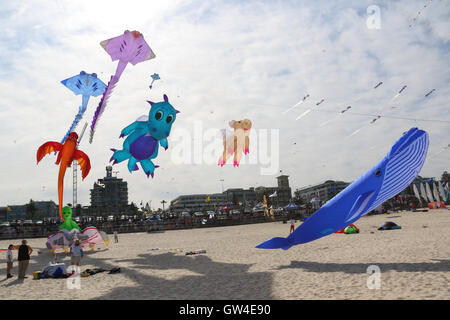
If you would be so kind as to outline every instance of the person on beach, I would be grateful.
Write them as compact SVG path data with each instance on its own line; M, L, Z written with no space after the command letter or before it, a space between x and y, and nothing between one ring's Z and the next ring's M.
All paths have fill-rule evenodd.
M32 252L33 251L31 247L27 245L27 241L26 240L22 240L22 245L18 246L18 277L19 279L23 279L27 278L25 275L29 264L30 256Z
M11 273L11 271L13 267L13 263L14 259L13 254L14 245L10 244L8 247L7 254L7 259L6 257L7 263L7 267L6 271L7 275L7 278L10 278L14 276Z
M83 257L84 253L81 245L79 239L76 239L70 250L71 254L72 252L71 265L73 265L80 266L81 258Z
M293 219L291 219L290 224L290 235L295 229L295 220Z
M114 232L114 237L115 243L118 243L118 233L116 229Z

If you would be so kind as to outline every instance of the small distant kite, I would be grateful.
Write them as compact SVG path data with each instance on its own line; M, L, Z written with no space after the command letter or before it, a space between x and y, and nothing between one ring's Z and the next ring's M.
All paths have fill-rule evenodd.
M157 80L160 80L160 78L158 74L157 73L153 73L155 74L151 75L152 80L153 79L149 87L151 90L152 88L153 82Z
M339 112L342 114L344 113L350 109L351 109L351 106L347 106L347 108Z
M384 82L380 82L373 88L375 89L382 85L383 83Z
M427 97L436 90L434 89L432 89L432 90L428 92L425 96L426 97Z
M381 116L377 116L377 117L373 119L370 123L371 124L372 124L377 121L377 120L381 118Z
M303 102L311 95L307 94L301 99L303 100L301 100L293 106L282 113L283 114L285 114L297 106L303 103Z
M323 98L320 102L316 103L316 107L317 106L324 102L324 100Z
M414 18L413 19L410 25L409 24L410 29L419 18L420 14L421 16L421 11L418 11L418 12ZM425 9L427 7L426 3L422 8L421 10ZM433 0L429 0L429 3L433 2L431 1Z
M347 106L347 108L339 112L339 114L338 114L333 118L326 121L320 124L320 127L325 126L325 125L338 119L342 119L343 114L349 110L350 108L351 110L351 106Z
M322 99L322 100L316 103L315 106L314 106L309 109L305 111L294 120L298 120L302 118L312 111L315 107L319 106L320 104L324 102L324 99Z
M399 91L392 99L393 100L397 98L404 90L407 86L408 85L404 85Z

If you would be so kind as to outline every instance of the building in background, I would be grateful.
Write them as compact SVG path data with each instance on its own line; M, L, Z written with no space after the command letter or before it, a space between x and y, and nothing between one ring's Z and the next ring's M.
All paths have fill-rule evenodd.
M59 216L59 208L57 204L53 201L34 201L34 205L36 209L36 212L35 217L44 218L58 218Z
M213 210L223 207L227 201L226 194L217 193L215 194L202 194L182 195L171 201L169 207L171 211L178 213L185 211L189 212L202 211Z
M106 166L106 176L94 183L94 187L90 191L90 198L91 202L90 211L90 215L116 215L125 214L128 209L128 191L127 182L122 179L112 176L112 166Z
M289 176L285 175L281 175L276 178L277 180L277 187L259 187L255 188L256 195L256 199L259 203L263 200L264 194L268 201L269 205L277 207L283 207L287 205L291 202L292 196L292 191L289 185Z
M316 185L304 187L297 190L299 197L303 199L305 202L310 203L312 202L322 205L326 202L332 198L338 193L347 187L351 183L339 181L328 180L324 182Z
M7 208L7 219L8 221L19 220L23 220L27 219L26 212L26 205L8 205Z
M251 209L256 203L262 201L264 194L271 204L277 206L284 206L290 203L292 196L291 189L289 186L288 176L282 175L277 177L278 183L278 187L250 187L249 189L237 188L231 188L226 190L222 193L206 194L200 194L182 195L171 201L169 208L170 210L178 213L184 211L191 211L189 212L211 210L215 211L220 209L223 207L229 207L233 209L242 209L247 208ZM269 198L270 195L274 195L273 197Z

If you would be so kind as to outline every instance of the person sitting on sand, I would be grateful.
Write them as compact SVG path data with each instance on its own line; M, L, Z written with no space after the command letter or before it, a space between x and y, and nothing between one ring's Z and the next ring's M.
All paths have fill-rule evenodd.
M76 239L74 244L71 247L70 252L72 253L71 264L71 265L75 265L79 266L82 258L84 254L79 239Z
M13 255L14 245L10 244L8 247L7 254L7 259L6 257L7 263L7 267L6 271L7 275L7 278L10 278L14 276L11 273L11 271L13 267L13 263L14 259Z

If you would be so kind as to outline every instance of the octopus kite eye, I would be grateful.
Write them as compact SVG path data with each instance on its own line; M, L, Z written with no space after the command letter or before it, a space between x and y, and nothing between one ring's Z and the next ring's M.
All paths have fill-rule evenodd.
M171 123L173 120L173 116L170 114L169 114L166 119L167 124L168 123Z
M162 111L158 111L157 113L156 111L155 118L157 120L161 120L163 116L164 115Z

